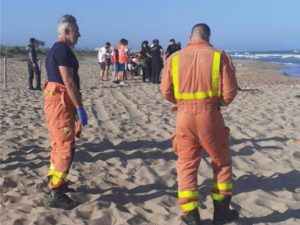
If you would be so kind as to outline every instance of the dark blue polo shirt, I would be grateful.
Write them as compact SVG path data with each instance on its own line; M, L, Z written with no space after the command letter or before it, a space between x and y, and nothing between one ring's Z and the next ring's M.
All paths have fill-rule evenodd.
M48 53L46 59L46 68L48 79L48 81L57 82L63 84L64 84L61 75L59 71L59 66L64 66L68 67L73 68L73 78L78 88L79 91L80 87L80 80L78 72L79 66L78 60L77 59L75 55L71 49L66 43L62 42L56 42L52 47Z

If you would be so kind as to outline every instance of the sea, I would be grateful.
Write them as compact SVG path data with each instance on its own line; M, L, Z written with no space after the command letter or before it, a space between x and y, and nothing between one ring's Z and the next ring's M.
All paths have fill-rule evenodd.
M287 51L248 51L238 52L236 51L232 52L228 51L233 59L244 60L262 61L265 62L274 62L281 63L282 65L282 71L285 75L300 78L300 50L291 50Z

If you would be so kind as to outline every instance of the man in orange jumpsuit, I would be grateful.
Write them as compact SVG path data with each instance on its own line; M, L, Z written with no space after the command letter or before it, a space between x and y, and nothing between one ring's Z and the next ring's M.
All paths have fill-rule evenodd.
M183 212L182 219L187 225L197 225L201 224L198 209L198 201L197 176L200 159L200 153L203 148L207 151L212 161L212 165L214 176L214 182L212 188L211 196L213 200L214 208L213 224L221 224L238 219L238 211L228 209L232 193L232 164L229 146L229 130L225 125L220 110L220 106L225 106L232 102L237 93L237 84L234 65L228 55L209 44L210 30L206 24L196 24L192 30L189 43L187 47L171 55L167 60L162 79L161 90L163 97L176 105L172 108L177 111L176 132L172 139L173 148L178 157L177 163L178 185L178 204L181 208Z
M65 193L67 189L67 176L74 157L74 152L75 136L80 137L81 126L87 125L87 116L82 104L80 91L80 82L78 73L79 65L76 57L71 49L77 42L80 35L78 26L75 17L68 15L63 15L58 22L58 40L48 52L46 60L46 67L48 80L44 86L44 93L45 97L44 108L45 117L51 142L50 169L48 175L49 181L48 186L51 191L50 199L48 203L50 207L66 209L73 209L77 204L70 198Z

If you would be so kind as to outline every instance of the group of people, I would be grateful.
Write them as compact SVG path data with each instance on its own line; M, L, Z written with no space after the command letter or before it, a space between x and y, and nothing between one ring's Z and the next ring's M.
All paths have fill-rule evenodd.
M223 51L216 49L209 43L210 35L210 28L204 23L194 25L192 29L188 46L179 51L174 45L167 49L167 60L164 67L161 86L162 97L174 104L173 110L177 111L176 132L172 138L172 145L175 153L178 157L177 162L178 190L178 204L182 211L182 220L188 225L201 225L198 204L199 197L197 179L200 160L200 152L206 149L212 161L212 166L214 175L211 196L214 205L213 224L218 225L237 220L239 216L238 212L229 208L233 188L232 181L232 163L229 145L229 129L225 126L219 106L228 106L235 97L238 89L234 66L229 56ZM80 81L78 71L78 62L71 48L75 45L80 36L79 29L75 17L70 15L63 15L58 22L58 39L48 53L46 60L47 81L44 87L45 104L44 109L45 117L51 140L50 166L48 176L48 186L51 192L48 203L50 207L59 208L69 210L74 208L78 205L66 193L68 185L67 177L75 154L75 137L80 137L82 126L88 125L88 117L83 106L80 90ZM110 59L116 73L115 81L124 82L125 66L129 59L128 54L128 40L122 39L117 49L112 50L113 57L106 57L106 52L101 59L100 65L104 72L99 78L103 78L107 70ZM141 56L149 60L145 70L152 82L159 83L159 74L162 66L161 59L163 52L158 40L153 40L153 46L149 46L145 40L142 45ZM104 47L110 49L110 44L106 43Z
M113 83L124 85L127 78L128 64L134 63L133 58L129 55L128 42L126 39L121 39L118 45L114 49L111 45L110 42L106 42L103 47L94 49L98 51L98 62L100 66L100 71L99 80L104 81L106 75L106 80L110 79L109 78L109 70L112 64ZM160 76L163 65L164 50L160 44L158 39L154 39L151 46L149 46L149 42L145 40L142 43L141 48L137 55L138 61L142 68L142 77L144 83L147 80L155 84L160 84ZM165 54L166 58L175 52L180 50L181 48L180 44L177 44L174 39L170 39L170 43L167 49Z

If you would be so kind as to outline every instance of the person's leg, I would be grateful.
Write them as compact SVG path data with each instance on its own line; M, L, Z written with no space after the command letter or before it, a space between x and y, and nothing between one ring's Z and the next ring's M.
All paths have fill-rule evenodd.
M172 140L172 145L174 150L178 157L177 162L177 169L178 191L178 203L183 213L182 220L188 224L194 224L196 225L200 224L200 216L198 210L198 200L199 196L197 182L197 177L198 169L200 162L200 154L201 146L199 145L198 138L195 131L195 116L191 114L178 113L177 117L176 126L176 133Z
M28 88L31 90L35 89L33 87L33 83L34 73L33 66L29 63L27 64L29 77L28 78Z
M106 79L109 80L109 74L110 64L108 64L110 63L106 64L106 72L105 70L106 75Z
M75 134L75 108L73 107L65 106L61 101L61 96L59 95L55 96L45 96L45 105L44 107L45 117L51 141L51 146L50 169L48 174L49 180L48 186L51 191L51 196L49 200L49 206L52 207L66 209L70 209L75 207L76 203L71 200L65 193L66 188L67 184L67 176L71 166L74 154ZM47 87L44 89L47 90Z
M156 67L157 69L156 61L152 59L152 83L155 83L156 81Z
M218 110L213 110L211 111L207 111L200 116L202 117L197 120L201 121L200 132L201 140L203 147L208 153L212 161L212 165L214 176L214 182L212 187L211 196L213 200L215 210L213 219L214 223L223 222L227 222L239 219L238 218L238 212L234 210L229 210L229 205L231 200L232 192L232 162L230 153L229 142L229 129L225 126L224 121L221 114Z
M42 90L41 87L41 74L39 66L38 65L34 68L34 72L36 77L36 89L38 90Z

